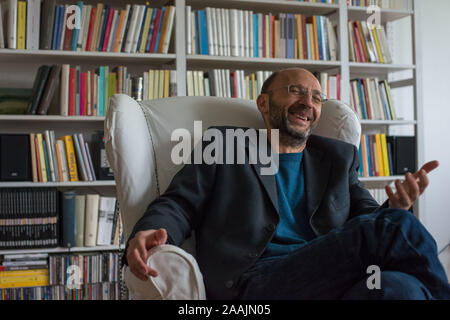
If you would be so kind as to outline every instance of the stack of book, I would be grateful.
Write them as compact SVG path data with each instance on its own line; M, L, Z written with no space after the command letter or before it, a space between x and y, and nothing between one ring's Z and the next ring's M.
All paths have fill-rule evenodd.
M319 81L321 85L322 89L322 92L326 95L328 99L335 99L340 100L341 98L341 76L340 74L332 75L328 73L324 72L319 73L319 72L314 73L314 74Z
M274 58L324 60L331 60L336 61L338 56L338 43L336 37L336 31L328 18L323 16L309 16L298 14L282 14L275 15L271 14L253 13L253 11L232 9L214 8L207 7L202 10L192 10L191 6L186 6L187 46L187 54L195 54L225 56Z
M351 62L361 62L382 63L387 64L392 63L392 56L387 42L385 28L381 25L375 25L369 24L365 21L354 21L350 20L348 23L349 47L349 57Z
M23 114L26 112L31 96L32 90L29 88L0 88L0 114Z
M393 165L393 157L392 150L385 134L377 134L373 135L361 135L361 144L359 150L360 162L359 175L362 177L391 176Z
M99 3L95 6L78 1L76 5L62 4L57 4L55 0L47 0L43 2L41 14L41 0L7 0L0 9L0 17L5 12L7 31L6 41L0 37L0 48L7 47L13 49L33 49L56 50L89 51L140 53L167 53L171 42L175 11L175 6L165 6L161 8L152 8L148 5L128 4L123 8L114 8L108 4Z
M387 81L388 80L380 81L376 78L371 79L367 78L362 79L354 79L350 81L350 103L361 120L397 120L396 114L391 95L390 87Z
M4 249L25 248L54 247L59 244L59 207L58 192L56 188L5 188L0 190L0 248Z
M39 253L35 254L11 254L0 256L0 292L7 288L20 288L25 287L48 286L50 282L48 259L48 254L44 253Z
M271 75L272 71L259 71L246 75L245 75L243 70L236 70L232 72L228 69L215 69L209 72L197 71L187 71L187 96L206 96L229 97L245 99L251 99L256 100L264 81Z
M119 261L120 257L119 253L115 252L104 253L92 252L94 253L74 254L29 254L7 255L3 257L3 264L21 260L26 261L30 259L42 259L43 264L38 267L24 265L20 270L15 267L4 267L0 265L0 300L118 300L120 296L120 285L118 277L120 265Z
M62 192L61 214L62 212L62 246L67 247L89 247L107 245L119 245L123 240L121 237L121 220L116 198L103 196L96 194L77 194L72 190Z
M406 9L410 9L411 7L411 1L409 0L351 0L351 6L357 6L361 7L376 6L385 9L399 9L397 10Z
M85 181L96 181L97 179L88 143L85 141L82 133L73 134L60 137L56 140L54 130L45 130L45 133L30 133L30 150L33 182L71 182L80 180Z

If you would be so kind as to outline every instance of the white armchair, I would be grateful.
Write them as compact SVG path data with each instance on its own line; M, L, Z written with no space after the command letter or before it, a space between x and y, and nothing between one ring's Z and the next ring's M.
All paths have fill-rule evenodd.
M211 97L178 97L138 102L125 94L115 94L111 98L104 126L107 157L115 176L117 194L122 214L125 240L129 237L135 224L144 213L149 204L160 194L164 192L175 174L182 167L174 164L170 159L172 147L179 142L171 142L171 134L175 129L183 128L188 130L194 140L194 121L201 120L203 132L210 126L227 125L255 128L266 128L255 103L247 100ZM125 281L132 299L205 299L206 295L201 273L195 259L194 240L192 236L183 244L182 249L169 245L162 246L152 249L147 264L157 269L160 275L145 282L138 279L126 267L125 274ZM357 116L347 105L332 99L323 105L321 120L313 133L345 141L359 146L361 131L361 127Z

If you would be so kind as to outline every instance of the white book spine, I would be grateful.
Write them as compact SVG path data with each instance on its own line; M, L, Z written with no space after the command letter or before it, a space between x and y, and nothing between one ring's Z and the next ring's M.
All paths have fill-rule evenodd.
M241 76L241 85L242 99L246 99L247 98L246 95L246 86L245 75L243 70L240 70Z
M231 9L230 12L230 24L231 30L230 28L231 40L231 55L237 57L235 56L239 56L239 44L238 31L237 10L235 9Z
M148 88L149 78L149 72L147 71L143 73L143 100L148 100L149 98L149 92Z
M227 93L227 97L230 98L232 97L231 92L231 79L230 70L228 69L225 70L226 76L226 85Z
M85 30L86 28L87 30L88 26L86 26L86 19L88 6L87 5L83 5L82 10L80 23L81 23L78 36L76 47L76 51L80 51L81 50L81 46L83 42L83 38Z
M243 25L242 23L243 35L243 47L244 45L243 55L244 57L248 57L249 51L248 43L249 39L249 28L247 11L243 10L242 13L242 19Z
M262 92L261 91L264 80L263 71L257 71L256 74L257 86L258 84L257 89L258 93Z
M189 70L186 72L187 76L187 81L186 79L187 87L187 96L193 96L193 84L192 71Z
M85 228L85 246L90 247L95 246L97 241L98 216L99 206L99 194L87 194L86 197L86 205Z
M40 0L27 0L27 7L26 42L26 49L37 50L39 49L40 21L40 13L41 5Z
M139 38L141 30L142 24L143 19L146 8L146 6L144 5L140 5L137 19L137 24L136 22L134 33L132 45L131 49L131 53L136 53L137 51L137 45Z
M52 154L53 161L55 173L55 181L60 181L60 176L58 166L58 164L56 152L56 141L55 134L54 130L50 130L49 133L50 137L50 141Z
M207 29L208 47L209 55L216 55L214 50L213 39L213 29L212 24L213 26L212 17L212 8L208 7L206 9Z
M112 197L105 197L101 196L99 202L98 225L97 241L97 245L109 245L111 241L111 237L114 215L116 201L116 198Z
M242 98L241 88L240 77L240 71L238 70L235 71L236 83L236 94L237 98Z
M61 78L60 95L61 99L60 104L60 115L63 116L68 116L68 106L69 84L69 77L70 65L68 64L63 64L61 68Z
M225 25L226 46L226 56L231 56L231 51L230 34L231 30L230 29L230 10L228 9L224 9L224 13L225 21L224 25Z
M215 8L215 16L217 28L218 40L218 46L219 54L220 56L224 56L224 43L223 30L223 26L221 18L221 9L217 8L216 10Z
M210 87L209 80L208 78L204 78L204 82L205 96L210 96Z
M200 96L199 87L199 71L193 71L194 85L194 96Z
M17 0L9 0L8 2L7 17L8 15L7 21L8 43L8 48L12 49L16 49L17 47Z
M86 170L88 181L93 181L93 179L90 168L86 150L85 147L85 143L84 138L82 133L78 133L78 138L80 147L82 154L83 160Z
M204 84L204 80L203 71L199 71L198 74L199 93L200 96L205 96Z
M163 48L162 53L167 54L170 43L170 42L172 35L172 31L174 23L175 11L176 10L175 6L169 6L170 11L169 12L167 24L166 29L166 33L164 39Z
M139 10L140 6L136 4L134 4L129 27L126 40L125 43L124 51L127 53L131 53L132 46L134 37L134 31L136 27Z
M192 33L191 22L191 6L187 5L185 9L186 25L186 54L191 55L192 53L192 38L191 31ZM209 37L208 40L209 42Z
M198 54L197 49L197 42L196 44L197 34L195 24L196 19L195 18L195 13L193 12L191 12L191 37L192 49L192 53L193 55Z
M89 147L87 142L85 142L85 149L86 151L89 164L89 169L90 167L91 174L93 178L93 181L95 181L97 180L96 177L93 165L92 159L90 153Z
M246 33L244 27L244 12L243 10L239 10L238 13L238 24L240 27L238 31L239 31L239 56L241 57L245 57L245 37L244 33Z
M253 15L253 11L248 11L248 17L250 29L249 40L249 46L250 50L249 57L254 57L254 30Z
M213 41L214 51L215 55L219 55L219 49L218 40L219 42L218 35L218 22L216 18L216 8L211 8L212 26L213 31L212 33L213 37Z

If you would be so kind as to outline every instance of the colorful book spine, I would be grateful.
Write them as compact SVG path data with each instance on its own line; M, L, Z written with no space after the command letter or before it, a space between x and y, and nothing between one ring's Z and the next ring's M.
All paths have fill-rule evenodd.
M69 178L71 182L78 181L79 181L78 176L77 164L76 159L74 147L73 140L72 136L68 135L60 138L64 143L65 144L67 160L69 173Z

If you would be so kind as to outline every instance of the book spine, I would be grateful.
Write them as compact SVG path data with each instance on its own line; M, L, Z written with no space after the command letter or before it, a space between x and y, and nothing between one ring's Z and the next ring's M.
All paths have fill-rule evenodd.
M75 191L71 190L72 191L66 191L62 193L62 225L63 229L62 242L63 247L74 247L76 242L75 241L75 227L76 223L75 218Z
M64 140L67 159L69 175L69 178L71 182L78 181L77 165L76 161L74 148L73 139L71 136L64 136L60 139Z
M60 79L61 65L54 65L51 70L45 88L37 113L43 115L47 114L51 101L52 100L57 86L58 81L59 77Z
M41 169L41 172L42 182L46 182L48 181L47 176L46 164L44 152L43 143L43 138L41 133L37 133L38 146L39 150L39 161Z
M82 155L82 157L86 173L87 179L89 181L93 181L93 177L92 177L91 173L87 156L87 153L85 147L84 138L82 133L78 133L78 140Z
M76 160L79 173L79 176L81 176L81 180L85 181L89 181L88 180L82 154L80 145L77 134L74 134L73 137L73 142L75 149Z
M25 0L18 0L17 3L17 49L25 49L26 41L26 12L27 4Z
M32 178L33 182L38 182L37 167L36 157L36 153L35 142L34 143L35 137L35 133L30 133L30 146L31 156L32 174ZM1 212L0 214L1 216Z

